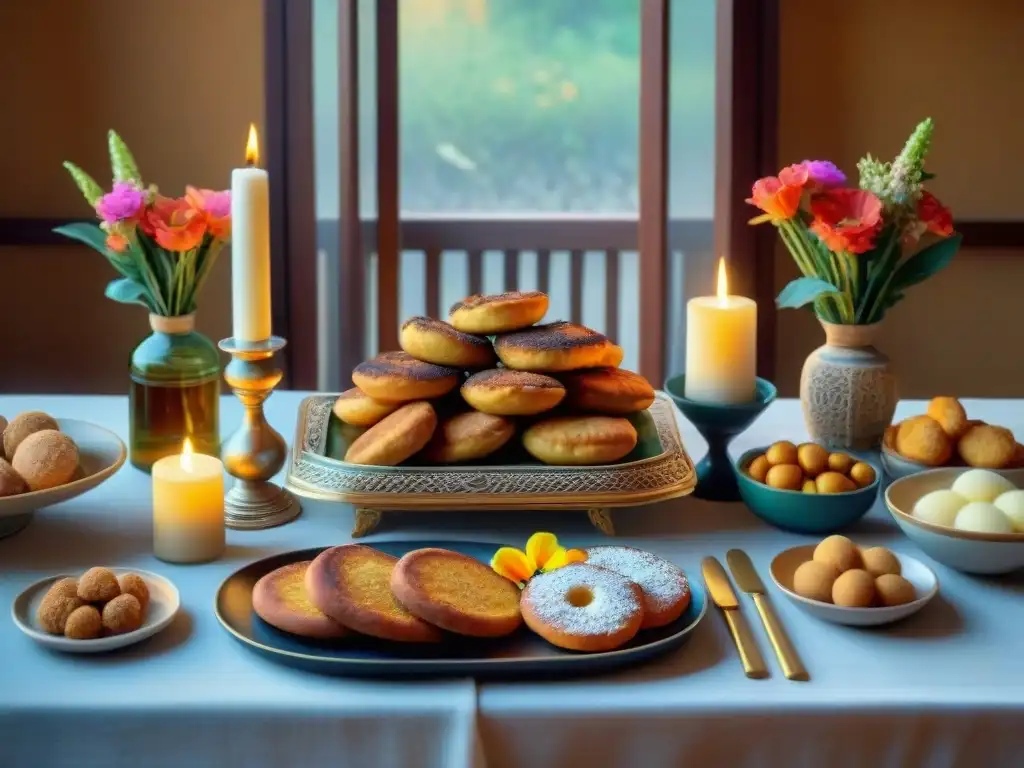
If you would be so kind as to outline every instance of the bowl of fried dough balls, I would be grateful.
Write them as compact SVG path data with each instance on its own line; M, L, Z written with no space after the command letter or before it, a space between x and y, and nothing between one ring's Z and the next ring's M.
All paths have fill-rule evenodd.
M8 420L0 415L0 538L15 532L27 524L33 511L70 499L94 488L116 472L123 464L127 456L124 444L114 433L93 424L75 419L59 419L41 411L25 411Z
M332 412L351 431L343 460L357 465L462 464L520 453L521 458L506 463L536 462L562 466L590 466L617 463L634 451L639 438L634 419L655 401L655 391L643 376L620 368L624 350L605 335L577 323L561 321L541 323L549 307L548 295L538 291L469 296L452 306L446 320L417 316L402 324L399 337L401 350L384 352L356 366L352 372L353 387L339 395Z
M815 443L795 444L789 441L779 441L769 446L750 450L744 453L733 466L741 497L754 514L774 526L793 532L819 534L837 531L851 524L868 512L878 495L879 475L874 466L844 453L832 452Z
M770 565L771 577L780 590L795 604L822 620L850 626L876 626L894 622L914 614L926 605L938 592L938 580L934 573L921 561L881 546L861 547L843 535L830 535L816 545L797 546L777 554Z
M887 475L893 480L936 467L969 467L993 470L1024 468L1024 445L1017 442L1012 431L1005 427L970 418L963 404L956 397L942 396L930 399L925 413L912 416L890 426L885 432L881 453L882 464Z
M41 644L58 650L81 653L103 652L126 646L150 637L170 624L180 605L179 594L171 582L157 574L120 568L93 567L78 576L55 576L36 583L18 595L12 612L15 622L24 633Z

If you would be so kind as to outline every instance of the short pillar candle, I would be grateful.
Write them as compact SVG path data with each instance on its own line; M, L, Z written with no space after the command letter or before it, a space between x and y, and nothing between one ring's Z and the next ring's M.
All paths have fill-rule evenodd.
M186 439L182 454L165 457L157 461L152 467L154 555L163 561L178 563L194 563L210 561L222 556L225 546L224 495L223 463L216 457L193 453L190 442Z
M747 297L727 295L727 281L724 261L719 262L718 295L691 299L687 305L685 397L692 401L724 405L750 402L754 400L756 391L756 337L757 303Z

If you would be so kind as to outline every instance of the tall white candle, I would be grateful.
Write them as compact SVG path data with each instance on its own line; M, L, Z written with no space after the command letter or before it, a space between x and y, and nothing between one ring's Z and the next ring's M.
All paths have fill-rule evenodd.
M255 342L267 339L271 334L271 288L269 222L269 177L266 171L258 167L258 148L255 126L250 126L246 155L247 167L233 170L231 189L232 241L232 289L233 335L236 340Z
M757 310L755 301L745 297L727 295L727 280L724 261L720 259L718 275L718 296L692 298L687 305L687 329L685 397L694 401L723 404L750 402L755 398L756 378L756 326Z

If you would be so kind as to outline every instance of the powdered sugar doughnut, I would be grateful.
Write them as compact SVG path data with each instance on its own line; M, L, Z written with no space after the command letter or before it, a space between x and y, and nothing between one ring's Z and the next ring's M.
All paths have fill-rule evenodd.
M637 585L613 571L587 563L574 563L536 576L529 581L522 594L520 606L524 621L533 631L552 644L569 650L594 652L612 650L626 643L635 636L643 621L643 594Z
M690 604L691 596L688 580L682 570L672 563L652 553L632 547L615 545L586 548L587 563L611 570L627 578L639 586L643 594L644 616L641 629L662 627L678 619Z

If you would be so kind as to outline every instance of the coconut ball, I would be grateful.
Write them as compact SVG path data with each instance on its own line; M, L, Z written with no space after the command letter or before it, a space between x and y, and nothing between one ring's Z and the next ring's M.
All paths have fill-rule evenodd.
M1015 489L1013 483L995 472L984 469L971 469L957 477L950 489L970 502L991 502L1004 493Z
M142 610L139 602L132 594L122 594L112 599L103 606L102 615L102 626L112 634L123 634L134 631L140 628L142 623Z
M78 466L79 454L77 446L69 436L56 430L47 429L35 432L27 437L20 443L12 461L13 468L26 482L30 490L35 491L64 485L72 479Z
M875 586L880 602L885 606L893 606L906 604L916 599L915 589L909 581L900 575L896 574L883 574L875 579Z
M1008 517L997 507L993 504L988 502L969 502L957 514L954 524L956 529L981 533L996 534L1012 533L1013 528Z
M1010 521L1014 529L1019 532L1024 532L1024 490L1019 490L1015 489L1004 493L997 497L993 503Z
M953 527L956 515L967 502L965 498L951 490L936 490L926 494L917 501L912 512L913 516L926 522L940 526Z
M801 564L794 573L793 580L793 589L798 595L810 599L828 603L832 602L832 593L833 585L839 575L838 571L832 564L811 560Z
M13 458L18 447L28 436L42 430L60 430L56 421L46 413L35 411L17 414L3 430L3 449L7 460L13 462Z
M862 569L851 569L841 574L834 583L832 593L833 602L838 606L859 608L872 606L875 600L875 579L866 571Z
M42 629L48 633L58 635L64 634L66 623L69 617L75 610L84 604L78 597L70 597L54 592L52 588L41 601L37 610L37 619Z
M878 546L862 550L861 555L864 567L872 576L877 577L888 574L901 575L901 564L895 555L887 548Z
M0 458L0 497L10 496L22 493L27 490L27 486L22 478L5 459Z
M77 596L85 602L107 602L121 594L121 589L117 578L113 572L108 569L100 567L92 567L79 579Z
M131 594L139 601L142 612L145 613L150 599L150 594L146 583L142 577L134 573L127 573L119 578L119 583L122 594Z
M840 573L860 567L861 563L860 553L857 547L849 538L839 535L831 535L818 544L814 551L812 559L816 561L832 565Z
M2 449L2 437L8 423L7 419L0 415L0 449Z
M100 611L93 605L82 605L76 609L68 616L64 631L65 636L70 639L93 639L99 637L102 632L103 626Z

